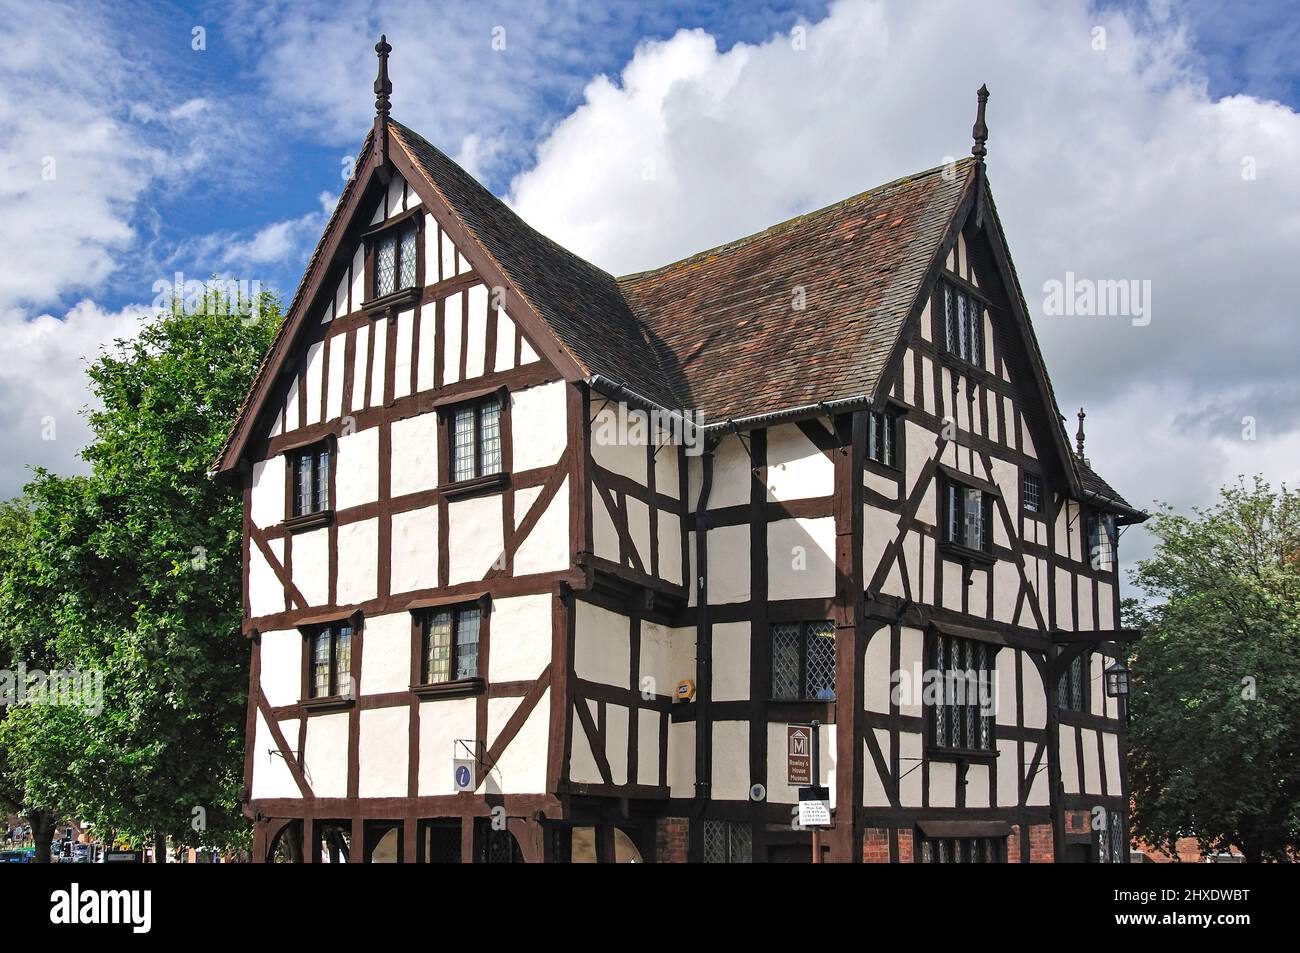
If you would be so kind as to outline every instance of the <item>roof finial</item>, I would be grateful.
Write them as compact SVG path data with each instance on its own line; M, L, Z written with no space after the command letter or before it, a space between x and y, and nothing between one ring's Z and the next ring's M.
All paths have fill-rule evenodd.
M971 151L973 156L982 162L986 154L986 144L988 136L988 130L985 120L986 105L989 97L989 92L986 85L982 84L977 92L978 104L976 121L972 130L974 144Z
M1084 444L1085 440L1084 425L1086 414L1082 406L1077 415L1079 423L1076 438L1077 455L1080 459L1084 459Z
M378 74L374 84L374 91L376 95L376 122L387 121L390 111L390 95L392 91L392 85L388 75L388 56L392 49L386 40L386 35L381 35L380 41L374 47L379 59Z

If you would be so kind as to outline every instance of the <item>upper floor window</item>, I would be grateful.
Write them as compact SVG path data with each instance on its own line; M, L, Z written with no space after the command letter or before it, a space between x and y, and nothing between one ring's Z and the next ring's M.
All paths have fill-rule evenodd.
M380 298L400 290L416 287L419 242L417 228L414 224L406 228L383 233L375 242L375 278L374 297Z
M436 610L428 613L423 620L421 677L424 685L475 678L479 676L478 649L482 609L477 605Z
M1111 570L1115 565L1115 522L1113 514L1092 511L1087 514L1087 530L1089 545L1089 558L1092 568L1100 570Z
M291 473L293 481L293 516L297 517L328 510L330 506L330 452L328 447L318 446L297 451L291 457Z
M835 696L835 625L828 621L777 623L771 630L772 694L773 700L833 700Z
M325 698L347 694L350 684L352 627L347 623L335 623L319 627L311 635L312 678L310 692L312 698Z
M502 472L501 433L501 402L497 396L455 407L451 413L451 482L459 482Z
M925 837L921 844L921 863L1002 863L1005 853L1006 839L997 837L953 838L933 838Z
M932 638L930 666L935 680L932 692L927 692L926 712L930 743L936 749L993 750L994 711L996 700L992 675L994 651L983 641L960 638L939 633Z
M888 411L882 412L869 411L867 439L867 458L890 467L896 466L896 432L897 420L896 415Z
M989 494L980 489L963 485L955 481L950 480L945 483L945 541L984 553L991 551L991 528L992 500Z
M1073 658L1067 670L1062 673L1058 686L1058 707L1063 710L1082 712L1087 710L1087 694L1090 675L1090 652L1085 651Z
M1022 506L1025 512L1037 514L1042 512L1043 500L1041 479L1038 475L1030 473L1024 473L1022 487Z
M984 339L982 309L981 303L971 295L958 289L951 284L945 283L943 287L943 299L946 347L949 352L974 365L983 367Z

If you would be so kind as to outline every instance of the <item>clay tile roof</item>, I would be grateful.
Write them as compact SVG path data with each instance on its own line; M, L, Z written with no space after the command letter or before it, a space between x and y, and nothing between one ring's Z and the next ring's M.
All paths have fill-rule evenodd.
M974 169L974 160L963 160L949 176L941 167L893 182L749 236L655 270L616 279L537 232L437 148L396 121L392 126L413 159L584 369L624 386L666 408L699 411L708 423L871 393ZM791 307L800 288L806 308Z
M957 163L954 175L938 168L892 182L752 235L655 270L620 278L618 284L636 317L674 364L668 369L686 406L702 412L709 423L872 393L975 168L974 159Z

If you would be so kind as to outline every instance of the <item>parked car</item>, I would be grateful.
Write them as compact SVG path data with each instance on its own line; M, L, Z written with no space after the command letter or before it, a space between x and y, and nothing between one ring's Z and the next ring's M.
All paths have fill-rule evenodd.
M6 850L0 850L0 863L30 863L34 862L34 850L30 849L8 849Z

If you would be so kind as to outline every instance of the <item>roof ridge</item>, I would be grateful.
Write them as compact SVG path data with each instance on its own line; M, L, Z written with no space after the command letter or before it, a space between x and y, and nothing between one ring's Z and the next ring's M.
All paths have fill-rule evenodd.
M687 264L698 259L742 247L751 242L774 235L840 209L848 204L875 196L889 189L918 181L947 169L949 165L945 164L902 176L893 180L877 185L824 206L792 217L757 231L690 254L674 261L652 268L617 276L615 280L620 284L629 282ZM964 157L952 164L956 167L971 167L977 161L970 157Z
M390 118L390 124L397 127L400 135L409 135L419 140L425 145L441 154L447 162L453 165L512 216L519 224L528 229L541 240L569 257L606 276L613 280L617 280L614 275L553 239L533 226L506 202L489 189L457 162L419 133L396 120Z

